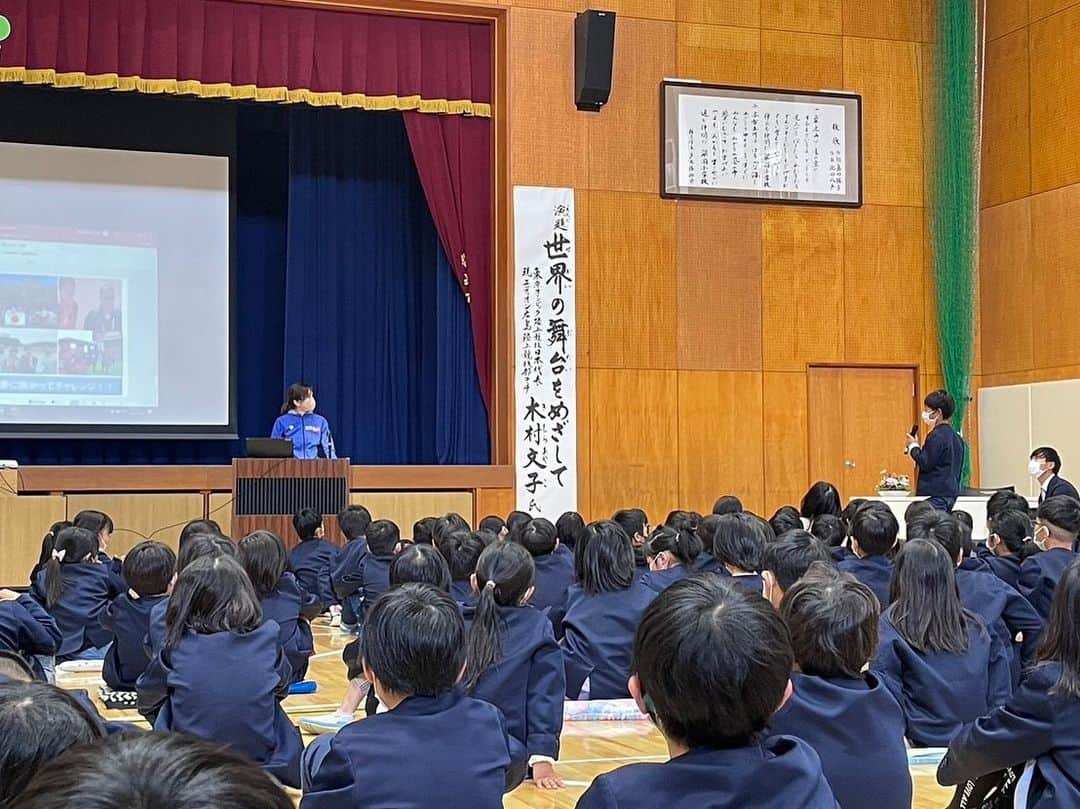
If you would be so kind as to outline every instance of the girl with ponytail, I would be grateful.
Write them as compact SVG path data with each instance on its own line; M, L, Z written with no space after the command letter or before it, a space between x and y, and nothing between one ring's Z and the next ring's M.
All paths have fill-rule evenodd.
M31 593L55 620L63 638L56 655L59 661L75 659L103 659L112 637L100 624L101 615L112 599L128 589L123 580L110 566L97 563L99 537L88 529L69 527L59 531L45 566L34 578Z
M475 618L468 633L464 684L474 697L490 702L504 713L510 738L511 765L507 773L507 789L515 788L531 767L534 784L543 789L562 788L553 766L558 754L563 718L563 703L566 687L562 654L554 636L551 623L545 614L527 605L533 591L535 568L530 552L515 542L499 542L488 547L480 556L472 582L477 593Z
M668 586L694 572L694 567L703 549L702 540L693 532L662 526L654 530L645 544L645 553L650 570L641 576L641 583L657 593L663 592Z

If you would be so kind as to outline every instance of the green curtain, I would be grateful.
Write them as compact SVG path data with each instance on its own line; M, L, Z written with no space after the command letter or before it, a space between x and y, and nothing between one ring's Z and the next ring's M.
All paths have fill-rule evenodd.
M938 0L938 22L935 52L933 142L929 208L939 330L940 353L946 388L958 404L952 426L961 431L972 393L971 386L974 346L974 291L978 238L979 97L978 92L977 6L975 0ZM965 462L965 483L970 472L970 451Z

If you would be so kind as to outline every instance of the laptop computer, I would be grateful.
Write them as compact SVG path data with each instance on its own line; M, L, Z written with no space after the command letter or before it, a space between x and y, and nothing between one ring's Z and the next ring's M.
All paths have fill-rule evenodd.
M291 458L294 454L294 449L292 441L285 439L263 438L248 438L244 441L248 458Z

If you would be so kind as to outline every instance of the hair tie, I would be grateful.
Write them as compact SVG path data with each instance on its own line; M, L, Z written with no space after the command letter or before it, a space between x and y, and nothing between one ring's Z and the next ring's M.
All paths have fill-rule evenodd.
M51 554L51 558L59 562L62 562L66 555L66 549L59 549L61 550L54 549Z
M496 587L495 581L489 579L484 586L485 590L489 590L494 591Z

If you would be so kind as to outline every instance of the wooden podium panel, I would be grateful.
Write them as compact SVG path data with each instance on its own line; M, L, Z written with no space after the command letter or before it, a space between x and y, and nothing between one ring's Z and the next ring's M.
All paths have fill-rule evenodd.
M233 465L232 536L237 540L257 529L271 530L280 536L291 549L298 541L292 526L292 515L304 508L311 508L323 514L326 537L332 541L340 541L336 515L348 504L350 461L346 459L329 460L323 459L302 460L292 459L235 459Z

